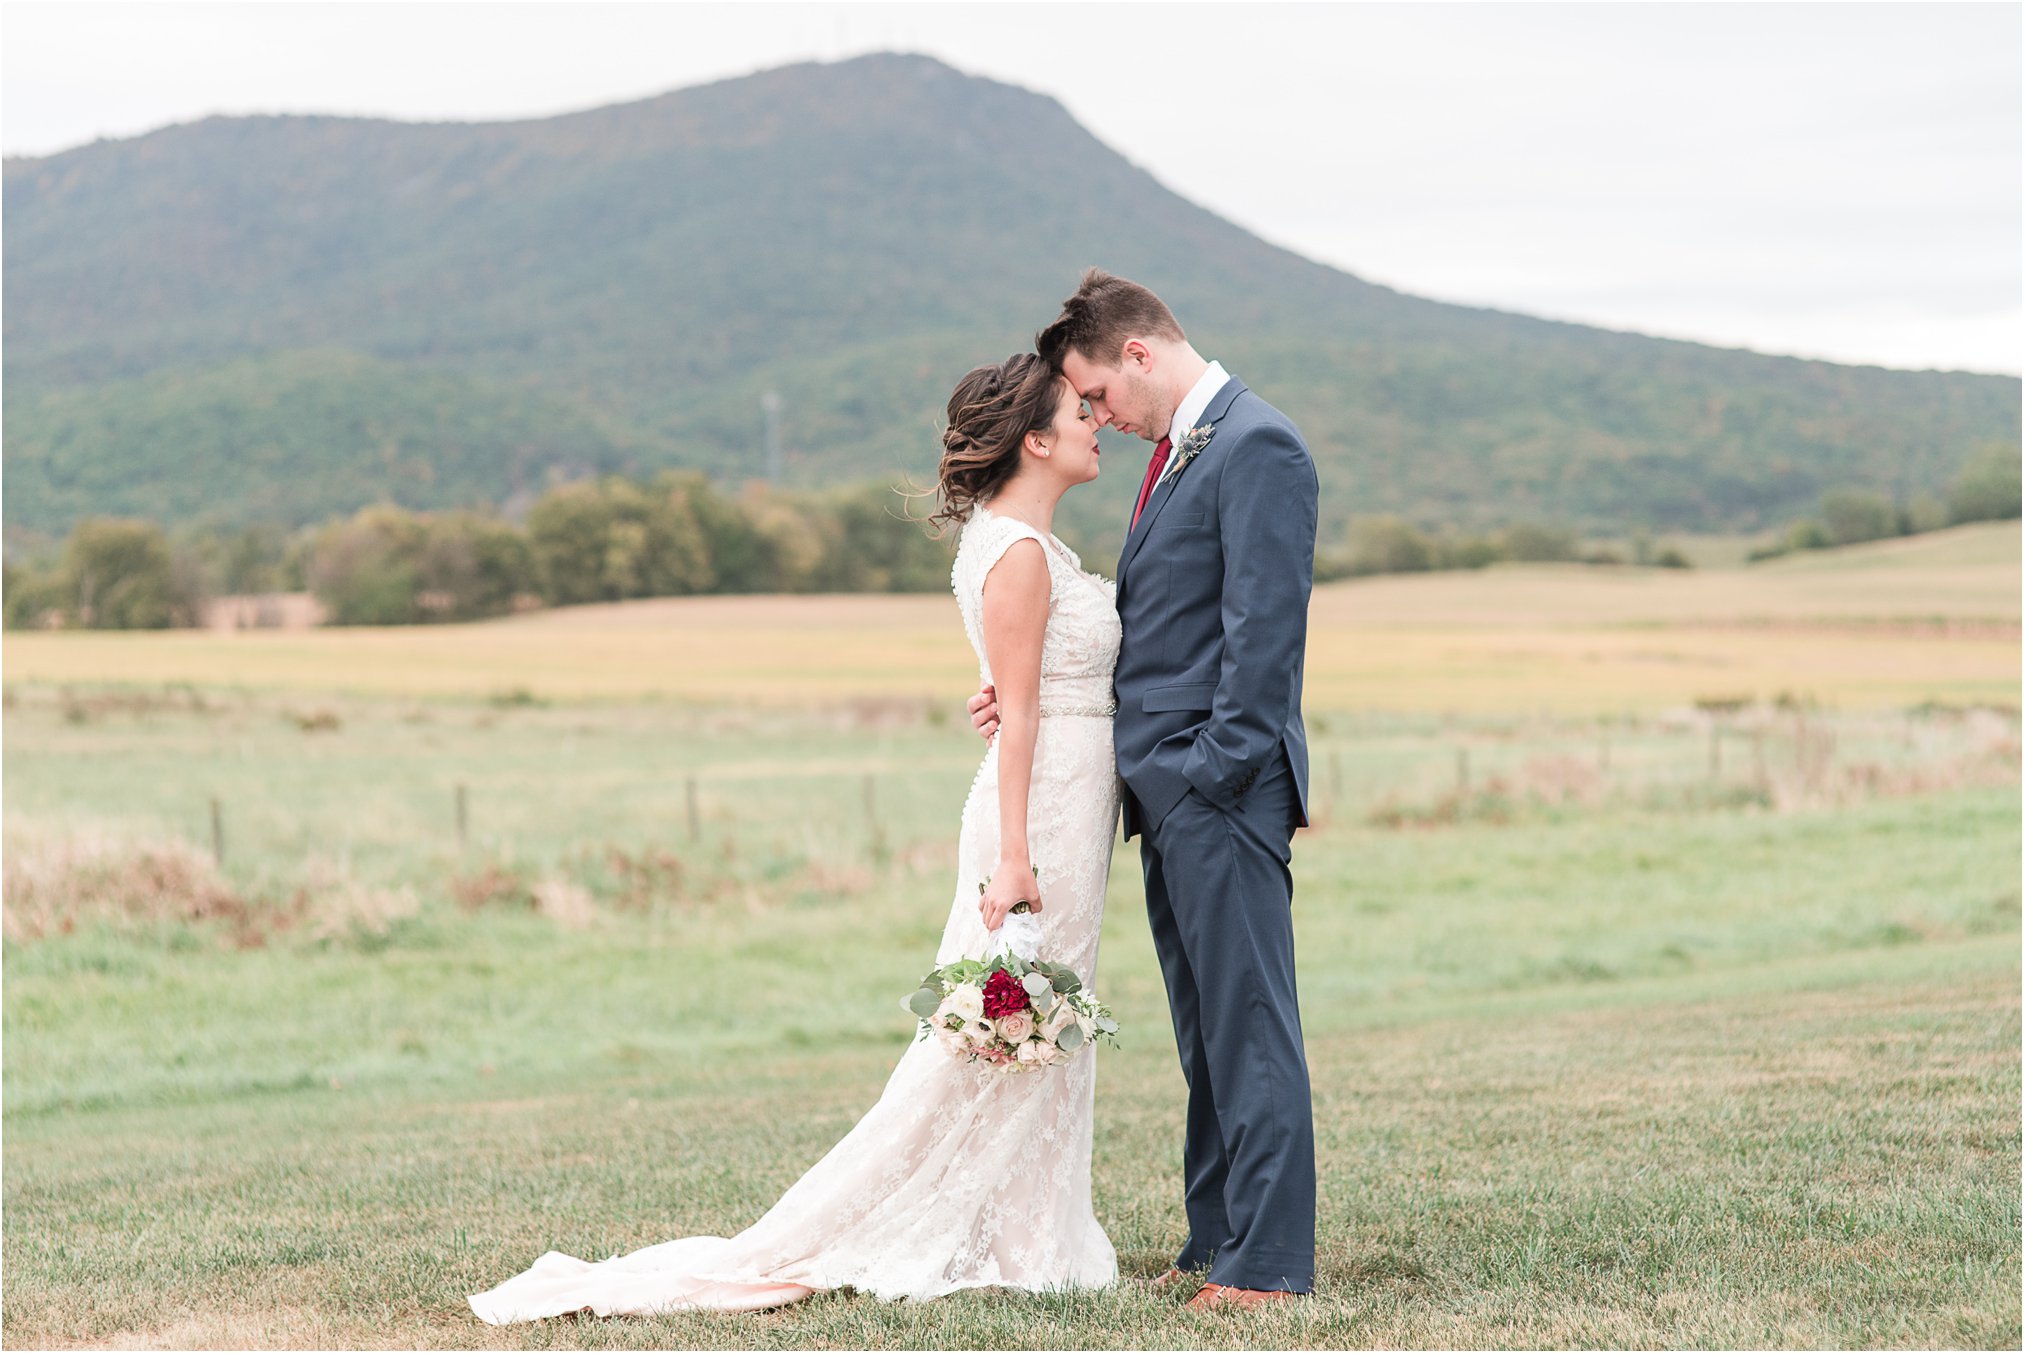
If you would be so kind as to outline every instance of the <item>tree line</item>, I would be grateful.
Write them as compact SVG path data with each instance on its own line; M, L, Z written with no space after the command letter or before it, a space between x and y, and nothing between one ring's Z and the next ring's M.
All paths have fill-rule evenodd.
M1586 544L1574 530L1549 524L1523 523L1495 532L1472 534L1451 529L1430 530L1395 515L1353 517L1341 541L1317 553L1316 581L1368 575L1478 568L1501 562L1556 562L1684 568L1691 564L1675 547L1656 547L1646 531L1633 532L1626 552L1611 546ZM1993 441L1978 448L1956 477L1944 502L1925 494L1902 503L1870 490L1843 487L1823 493L1816 514L1795 521L1775 538L1749 552L1753 562L1797 551L1849 545L1983 521L2014 519L2020 517L2020 461L2015 448Z
M288 531L272 526L184 528L171 535L155 523L133 518L86 518L46 559L5 566L4 607L8 627L158 628L199 624L206 602L217 596L308 591L324 606L332 623L377 625L473 620L541 606L711 593L932 591L948 586L952 541L938 540L907 516L907 501L884 485L866 485L818 493L783 493L756 486L728 496L697 472L664 471L643 482L615 475L557 486L536 500L517 524L485 510L418 512L388 504L369 506L346 518Z
M55 625L115 629L198 625L212 597L306 591L318 598L332 623L381 625L474 620L537 607L709 593L930 592L947 588L953 540L930 536L891 485L869 484L823 492L781 492L757 484L728 495L697 471L663 471L644 481L613 475L552 487L516 522L480 509L422 513L386 503L290 532L274 526L180 528L175 534L136 518L85 518L47 558L4 565L4 617L9 628ZM1498 562L1573 562L1686 568L1686 558L1637 531L1624 551L1585 543L1573 529L1527 522L1482 535L1422 528L1398 516L1352 517L1344 536L1316 552L1315 579L1483 567ZM2020 515L2019 461L2013 450L1993 442L1968 461L1943 502L1925 497L1902 505L1869 490L1841 489L1824 494L1818 510L1751 554L1754 559ZM1081 542L1092 559L1116 542Z
M1427 530L1397 516L1378 515L1352 518L1338 547L1318 551L1314 574L1317 582L1369 575L1483 568L1499 562L1569 562L1602 565L1634 564L1649 567L1686 568L1691 564L1675 547L1656 548L1647 532L1634 533L1628 556L1610 546L1588 544L1571 528L1540 523L1520 523L1499 531L1475 534L1449 529Z
M1823 494L1816 514L1793 521L1779 538L1750 552L1749 559L1756 561L1795 552L1855 544L1897 536L1914 535L1955 525L2019 518L2024 489L2024 472L2016 449L1995 441L1980 446L1950 485L1945 503L1929 495L1919 495L1902 504L1869 490L1841 489Z

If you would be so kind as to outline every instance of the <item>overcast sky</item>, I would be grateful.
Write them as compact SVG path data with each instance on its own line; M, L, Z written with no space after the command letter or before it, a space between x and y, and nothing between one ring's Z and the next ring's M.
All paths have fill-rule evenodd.
M1186 196L1299 253L1416 294L1753 349L1859 362L2019 373L2024 360L2024 7L2014 3L1814 4L849 4L149 3L59 2L0 5L0 143L9 154L43 154L219 112L337 112L415 119L529 117L631 99L785 63L891 49L929 52L962 69L1055 95L1097 136Z

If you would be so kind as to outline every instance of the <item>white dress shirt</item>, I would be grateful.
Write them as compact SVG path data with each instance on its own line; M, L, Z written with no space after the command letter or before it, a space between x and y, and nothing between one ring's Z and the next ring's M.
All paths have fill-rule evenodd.
M1169 439L1178 443L1180 433L1196 424L1216 394L1230 378L1219 362L1212 361L1176 409L1171 425ZM1168 460L1154 486L1154 492L1175 467L1177 458L1171 450Z

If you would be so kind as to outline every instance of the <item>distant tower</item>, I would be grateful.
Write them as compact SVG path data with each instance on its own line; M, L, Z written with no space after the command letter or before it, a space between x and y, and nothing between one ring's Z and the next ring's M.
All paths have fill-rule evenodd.
M781 476L781 453L780 420L782 401L778 392L770 390L762 394L760 401L765 420L766 478L769 484L778 486Z

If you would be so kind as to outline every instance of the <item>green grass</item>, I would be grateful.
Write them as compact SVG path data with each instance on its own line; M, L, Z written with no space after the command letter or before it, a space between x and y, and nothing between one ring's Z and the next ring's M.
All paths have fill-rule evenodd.
M914 1308L837 1294L761 1318L688 1316L490 1330L467 1317L460 1300L552 1247L598 1256L682 1233L738 1230L837 1138L875 1094L891 1050L770 1050L762 1061L620 1054L610 1026L565 1025L528 1061L552 1063L566 1038L585 1038L566 1070L401 1078L9 1121L7 1208L10 1344L151 1338L185 1345L871 1347L1566 1346L2014 1346L2017 1332L2015 936L1779 961L1736 975L1658 979L1604 1001L1435 1002L1378 1021L1309 1001L1321 1168L1321 1287L1304 1309L1248 1324L1190 1317L1133 1289L1061 1299L973 1293ZM1095 1202L1130 1272L1155 1272L1177 1242L1178 1081L1149 1009L1141 1038L1103 1066ZM652 986L632 983L645 1025L665 1011ZM533 945L517 975L541 980Z
M1320 1280L1314 1300L1247 1321L1191 1316L1135 1287L1059 1298L975 1292L916 1307L833 1293L772 1314L483 1327L462 1303L551 1248L598 1257L682 1234L734 1232L755 1219L874 1100L910 1030L894 1003L927 963L946 913L956 804L976 761L967 732L913 718L758 715L694 709L330 701L340 727L306 734L275 704L235 697L72 704L20 689L7 717L9 887L59 826L207 841L209 794L229 804L225 882L263 909L342 880L415 890L414 914L312 940L306 928L239 933L209 922L103 921L5 951L5 1341L11 1345L696 1347L2013 1346L2019 1341L2019 791L2010 779L1886 797L1849 792L1780 812L1713 795L1605 794L1441 829L1378 830L1362 814L1381 792L1438 793L1466 735L1481 778L1591 747L1596 727L1326 717L1319 741L1344 759L1338 812L1296 843L1296 928L1321 1161ZM1098 986L1126 1023L1124 1048L1102 1053L1094 1200L1129 1276L1157 1272L1179 1243L1180 1083L1130 848L1116 856ZM598 904L582 930L513 907L460 911L448 881L485 863L584 880ZM1838 724L1843 757L1880 765L1947 759L1975 718ZM1700 784L1702 741L1653 726L1613 726L1614 765L1646 786ZM681 884L628 911L583 847L670 850L690 866ZM458 851L448 792L472 784L473 842ZM702 784L702 840L687 843L683 782ZM870 770L881 840L870 839L861 782Z

